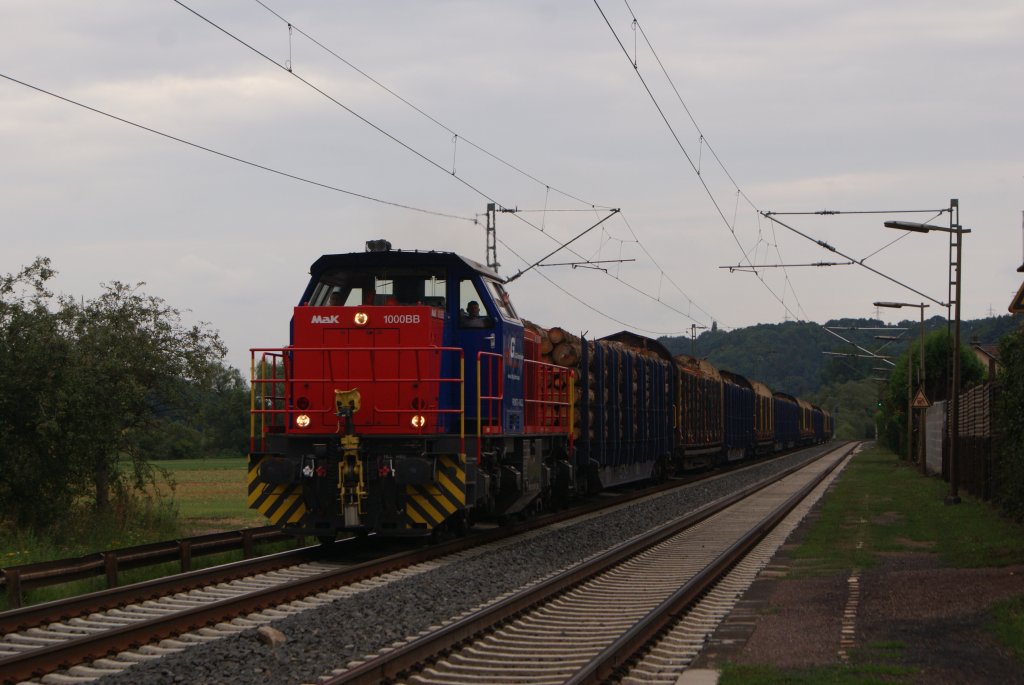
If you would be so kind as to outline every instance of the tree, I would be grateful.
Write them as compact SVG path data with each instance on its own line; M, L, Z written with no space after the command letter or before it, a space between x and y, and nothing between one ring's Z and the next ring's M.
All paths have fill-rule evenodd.
M144 435L139 444L139 449L146 460L157 460L223 456L228 455L241 456L247 453L249 445L249 409L250 395L248 382L237 369L218 363L212 366L208 379L203 383L180 381L182 387L174 392L181 397L172 404L162 403L154 408L154 419L159 425Z
M250 426L249 415L250 394L247 380L238 369L218 364L212 370L209 382L205 387L199 389L199 411L192 417L192 422L203 435L203 453L210 455L221 453L243 455L248 452Z
M0 518L11 520L21 526L45 527L86 497L101 511L109 506L112 487L142 486L152 473L140 445L169 407L184 412L191 408L188 387L208 387L226 351L218 335L204 324L189 326L182 322L180 312L158 298L141 293L142 284L131 286L115 282L104 286L105 292L93 300L78 300L68 295L54 299L45 284L55 275L48 259L41 258L18 274L0 278L0 397L0 439L4 468L0 470ZM117 470L120 459L128 459L133 467L128 475Z
M78 444L76 460L91 476L95 491L95 504L98 509L107 508L112 479L118 478L116 467L122 457L131 458L135 483L141 484L148 474L147 461L138 448L141 436L155 424L159 406L180 406L189 399L182 389L182 381L204 383L211 377L215 362L227 352L218 335L202 326L187 326L182 323L180 313L159 298L141 293L142 283L132 286L118 282L105 284L105 292L95 299L79 303L70 297L61 297L59 316L72 348L72 377L78 381L66 390L73 399L74 409L67 428Z
M908 366L908 354L911 355L910 370L914 382L911 388L917 388L920 358L920 343L916 339L907 351L896 360L891 374L882 394L883 405L879 423L879 435L895 452L906 456L907 412ZM933 331L925 337L925 395L933 402L949 399L951 379L950 363L953 338L947 330ZM984 381L985 369L968 347L961 343L960 350L960 391Z
M873 438L875 430L875 411L878 392L876 382L870 379L863 379L826 386L810 397L809 401L833 413L836 429L836 436L841 439L857 440Z
M63 391L69 382L67 375L70 346L61 334L58 318L46 308L52 295L45 286L54 274L48 259L40 258L17 274L0 276L0 377L0 521L7 520L22 528L40 528L70 510L76 494L77 474L67 458L74 445L67 440L63 428L65 408Z
M1024 521L1024 329L1019 329L1014 333L1008 334L1000 340L999 352L1003 368L999 375L999 389L995 396L993 411L993 427L997 438L994 445L994 476L995 490L993 498L1005 512L1019 521Z

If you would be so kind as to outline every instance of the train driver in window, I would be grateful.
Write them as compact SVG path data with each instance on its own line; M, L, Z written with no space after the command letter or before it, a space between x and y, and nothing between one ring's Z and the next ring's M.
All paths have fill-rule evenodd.
M328 300L328 306L344 306L344 299L342 293L339 289L334 289L330 294Z
M470 328L482 328L487 327L487 323L485 317L481 316L479 302L472 300L468 302L466 310L460 317L460 326Z

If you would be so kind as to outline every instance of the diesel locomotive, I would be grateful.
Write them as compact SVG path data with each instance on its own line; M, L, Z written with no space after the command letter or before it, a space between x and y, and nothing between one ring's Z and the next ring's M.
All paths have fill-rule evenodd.
M369 241L364 252L324 255L311 264L309 282L292 313L289 345L279 348L254 348L251 352L251 442L248 469L248 503L286 531L330 541L341 532L414 537L461 530L478 518L522 515L604 487L645 480L830 439L831 415L819 408L683 354L675 357L659 342L626 331L597 340L574 338L567 352L553 357L548 331L523 319L513 305L502 278L490 268L450 252L394 250L387 241Z

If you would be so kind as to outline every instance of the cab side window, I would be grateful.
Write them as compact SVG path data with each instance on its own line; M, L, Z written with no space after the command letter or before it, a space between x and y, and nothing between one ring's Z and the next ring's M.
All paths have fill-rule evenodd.
M490 328L494 326L493 318L489 316L485 306L486 298L482 297L471 279L462 279L459 284L459 328Z
M508 294L500 283L493 281L488 281L488 284L493 293L494 298L494 302L504 319L518 322L519 319L511 302Z

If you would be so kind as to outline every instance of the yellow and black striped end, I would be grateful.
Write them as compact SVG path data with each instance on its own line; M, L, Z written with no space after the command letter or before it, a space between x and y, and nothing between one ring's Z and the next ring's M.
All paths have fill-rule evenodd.
M305 507L302 499L301 484L279 485L273 485L259 481L259 471L260 459L250 459L248 469L248 508L257 510L274 525L292 524L300 522L305 513Z
M466 458L464 454L442 456L437 458L437 477L433 484L421 486L406 485L405 527L409 529L434 529L455 513L465 508L466 500Z

